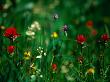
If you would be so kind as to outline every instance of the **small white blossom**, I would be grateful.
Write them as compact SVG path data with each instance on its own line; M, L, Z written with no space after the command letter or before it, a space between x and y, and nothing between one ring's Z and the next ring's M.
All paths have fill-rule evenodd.
M64 64L61 68L61 73L67 73L69 70Z
M44 53L44 57L45 56L48 54Z
M43 76L44 75L40 75L41 79Z
M41 53L43 53L43 50L41 50Z
M35 58L41 59L42 57L42 55L40 55Z
M35 34L35 32L30 31L26 31L26 35L30 36L34 36Z
M68 81L72 81L73 82L74 80L74 78L68 75L67 77L66 75L66 77Z
M31 78L31 82L35 82L36 78L36 75L31 75L30 78Z

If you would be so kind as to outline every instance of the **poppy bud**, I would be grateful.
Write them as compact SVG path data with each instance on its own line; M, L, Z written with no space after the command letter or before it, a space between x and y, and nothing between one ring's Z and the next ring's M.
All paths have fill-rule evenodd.
M10 53L13 53L15 49L15 46L12 45L7 47L7 51Z
M55 71L57 69L57 65L56 64L52 64L52 69Z
M84 59L84 57L83 56L79 56L78 59L78 61L81 65L83 63Z
M91 20L87 21L86 26L90 28L91 27L93 27L93 22L94 21Z

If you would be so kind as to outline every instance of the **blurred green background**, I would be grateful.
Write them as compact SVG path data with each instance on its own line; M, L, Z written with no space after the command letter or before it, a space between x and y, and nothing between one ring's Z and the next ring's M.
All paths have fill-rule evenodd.
M100 44L96 43L96 42L100 37L103 33L107 33L109 36L110 26L110 0L0 0L0 53L0 78L1 82L104 82L110 82L110 66L109 68L110 60L109 62L110 57L109 52L110 48L108 47L110 43L108 43L108 45L104 52L105 56L105 67L104 69L106 73L106 78L108 78L104 81L100 77L99 71L97 70L100 70L100 64L97 60L97 56L100 55L104 48L102 49L99 48ZM15 45L17 46L17 55L16 62L13 63L10 59L13 59L7 57L7 53L6 48L9 44L10 46L9 40L2 36L6 28L10 28L8 27L13 27L17 28L18 33L22 34L21 35L14 44ZM77 61L78 57L81 55L81 51L79 46L76 41L76 38L77 34L84 34L87 39L87 43L83 46L87 46L83 50L83 55L85 59L84 66L85 67L80 68L80 66L78 62ZM35 69L40 69L41 71L42 72L36 74L32 72L31 75L27 73L30 64L31 64L33 63L38 67ZM30 61L26 61L23 59L23 55L25 51L29 51L32 53L32 57ZM89 76L89 75L86 77L86 73L88 68L95 67L96 71L96 72L93 76ZM45 56L43 55L42 59L36 59L35 57L42 55L36 50L40 47L39 46L43 48L42 50L48 55ZM59 66L56 68L58 68L57 72L53 73L51 67L51 63L55 63ZM84 81L85 78L81 78L79 75L79 71L81 68L84 73L84 75L87 79ZM66 35L63 29L64 25L67 25L69 29L68 28L67 35ZM54 32L56 32L58 36L59 37L55 38L51 37ZM36 29L32 31L32 27L34 28L35 25ZM89 61L92 61L92 63L88 64ZM53 56L55 56L56 57L52 60ZM17 64L19 65L17 66L13 66ZM31 77L31 81L30 81L30 77ZM63 74L62 72L63 69ZM43 74L43 79L42 77Z

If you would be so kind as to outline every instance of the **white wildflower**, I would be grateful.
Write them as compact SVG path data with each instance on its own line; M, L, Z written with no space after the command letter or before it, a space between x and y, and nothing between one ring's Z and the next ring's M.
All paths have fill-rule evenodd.
M64 65L62 65L61 69L61 73L66 73L70 70Z
M44 53L44 57L45 56L48 54Z
M72 81L73 82L74 80L74 78L68 75L67 77L66 75L66 77L68 81Z
M35 57L38 59L41 59L42 57L42 55L40 55Z
M26 31L26 35L30 36L34 36L35 34L35 32L30 31Z
M41 79L43 76L44 75L40 75Z

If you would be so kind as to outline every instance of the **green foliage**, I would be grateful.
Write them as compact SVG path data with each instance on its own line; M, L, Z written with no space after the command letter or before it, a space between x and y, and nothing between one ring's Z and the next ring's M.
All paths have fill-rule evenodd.
M109 35L110 18L109 5L109 0L84 0L86 1L80 0L0 0L0 82L110 82L110 60L109 62L110 57L109 53L110 47L110 39L105 41L102 39L102 35L105 34ZM6 29L12 27L13 27L17 29L17 33L21 34L20 35L19 37L15 38L15 40L13 41L5 36L4 35ZM78 43L77 36L77 35L81 34L85 36L86 40L84 43ZM9 53L7 47L9 46L11 45L15 46L15 51L14 49L13 53ZM65 31L64 26L67 25L67 27ZM55 18L55 15L59 16ZM54 64L55 66L52 65Z

